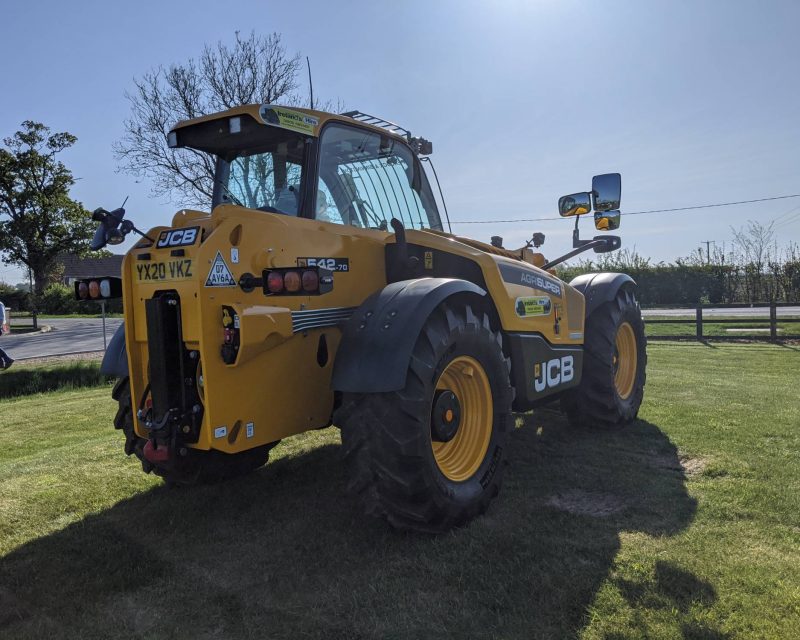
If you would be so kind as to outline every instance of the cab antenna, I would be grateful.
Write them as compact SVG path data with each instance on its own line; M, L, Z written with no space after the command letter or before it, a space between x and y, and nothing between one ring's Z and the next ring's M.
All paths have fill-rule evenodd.
M310 97L310 108L314 110L313 88L311 72L310 65L309 57L306 55L308 74L309 87Z

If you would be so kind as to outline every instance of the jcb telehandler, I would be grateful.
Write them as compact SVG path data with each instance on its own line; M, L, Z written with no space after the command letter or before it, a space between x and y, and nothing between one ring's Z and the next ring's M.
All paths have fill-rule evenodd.
M437 532L462 524L484 511L499 491L513 413L558 400L572 424L617 425L634 420L642 400L646 363L645 338L633 280L624 274L586 274L567 284L554 276L554 265L585 250L610 251L620 247L616 235L581 240L576 217L572 251L550 262L529 247L542 244L542 234L520 250L505 250L499 237L488 244L446 232L421 160L432 151L431 143L392 123L360 112L336 114L270 105L249 105L177 124L168 134L168 145L210 155L216 167L210 213L181 209L169 225L139 232L121 209L93 213L100 223L93 246L118 243L133 229L142 236L124 258L122 284L125 319L106 352L102 370L119 378L112 393L119 406L114 425L125 435L125 453L138 456L144 469L177 484L217 480L251 471L267 461L270 449L288 435L338 425L351 486L369 511L399 528ZM597 229L612 230L619 225L620 175L595 176L591 191L561 197L558 210L563 217L593 213ZM108 283L76 283L78 297L99 298Z

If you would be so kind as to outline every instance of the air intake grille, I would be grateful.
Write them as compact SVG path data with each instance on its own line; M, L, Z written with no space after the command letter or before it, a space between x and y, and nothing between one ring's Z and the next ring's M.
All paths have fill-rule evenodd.
M293 331L295 333L312 329L335 326L345 322L351 317L356 307L341 308L335 308L297 311L292 312Z

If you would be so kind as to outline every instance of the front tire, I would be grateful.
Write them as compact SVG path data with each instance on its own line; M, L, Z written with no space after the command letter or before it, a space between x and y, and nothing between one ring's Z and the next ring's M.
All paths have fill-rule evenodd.
M566 393L562 401L562 407L572 425L589 426L610 426L626 424L636 419L642 401L646 377L646 340L641 311L633 289L625 286L614 299L600 306L586 319L583 369L580 385Z
M476 315L468 304L458 307L445 304L436 309L423 328L411 356L404 388L396 392L346 395L334 421L342 428L343 451L350 478L349 488L360 497L368 513L385 519L396 528L437 533L465 523L484 512L500 489L513 394L509 379L510 361L503 355L501 335L491 329L488 315Z

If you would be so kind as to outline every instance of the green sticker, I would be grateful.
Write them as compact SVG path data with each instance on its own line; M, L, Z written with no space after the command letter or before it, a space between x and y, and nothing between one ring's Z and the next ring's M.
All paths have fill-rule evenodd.
M265 123L300 132L313 135L319 123L317 118L298 111L272 106L266 105L261 107L260 112L261 118Z
M520 317L543 316L549 315L552 307L550 298L545 296L540 297L523 297L517 298L515 308L516 312Z

